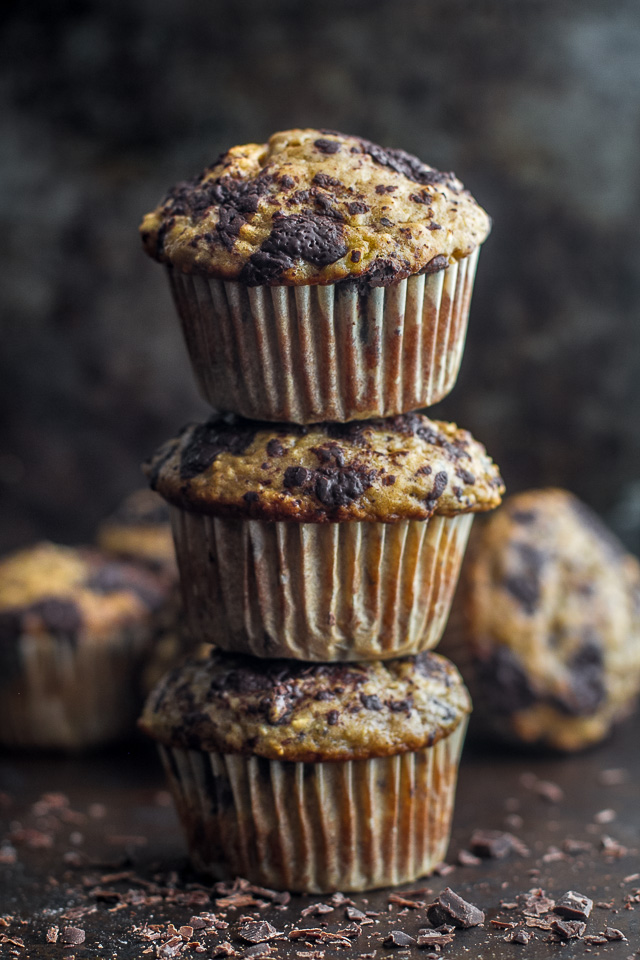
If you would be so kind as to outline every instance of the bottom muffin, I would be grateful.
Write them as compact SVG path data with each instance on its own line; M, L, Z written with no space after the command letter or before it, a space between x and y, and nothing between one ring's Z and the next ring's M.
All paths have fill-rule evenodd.
M495 515L476 530L441 649L456 663L471 691L475 708L471 729L477 734L564 751L575 751L597 743L609 734L614 724L632 712L640 692L640 566L590 509L565 490L544 488L513 495Z
M459 759L471 703L457 671L445 658L429 653L384 662L329 664L261 660L213 652L205 659L189 660L166 676L148 699L140 726L157 741L195 867L217 878L239 875L269 887L318 893L340 890L362 890L407 882L427 874L444 859L447 850Z
M139 675L144 656L152 644L156 613L166 601L168 589L164 580L144 569L117 561L93 549L75 549L43 542L5 558L0 564L0 744L12 747L76 750L108 742L133 731L140 700L138 692Z

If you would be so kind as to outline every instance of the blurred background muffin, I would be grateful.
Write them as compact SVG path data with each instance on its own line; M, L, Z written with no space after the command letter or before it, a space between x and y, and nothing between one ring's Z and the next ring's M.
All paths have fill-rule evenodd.
M532 490L510 497L494 515L475 529L454 605L454 610L440 649L459 666L474 700L473 731L518 743L572 751L595 744L609 734L614 724L632 712L640 692L640 566L588 507L567 491L557 489Z
M73 751L106 743L131 733L140 702L139 682L144 660L154 643L156 626L155 616L167 601L168 588L163 578L139 566L119 561L92 548L71 548L43 542L0 560L0 744L12 747L59 749Z
M143 488L129 494L110 515L100 522L96 534L96 542L99 548L124 559L136 561L148 566L173 580L177 581L177 569L168 507L162 498L149 489Z

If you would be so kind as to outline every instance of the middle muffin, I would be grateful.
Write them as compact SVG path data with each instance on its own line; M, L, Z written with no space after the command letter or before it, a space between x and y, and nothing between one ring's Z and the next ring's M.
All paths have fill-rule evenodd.
M157 451L145 467L152 487L171 503L172 524L189 628L199 642L214 642L221 649L264 657L321 661L392 658L434 648L444 628L474 512L489 510L499 505L504 486L496 466L467 430L414 413L390 418L342 424L275 425L233 418L213 418L203 424L191 425Z

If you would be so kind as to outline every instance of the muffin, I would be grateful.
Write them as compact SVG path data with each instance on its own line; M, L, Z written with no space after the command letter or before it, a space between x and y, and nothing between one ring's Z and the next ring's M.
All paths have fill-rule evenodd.
M470 688L475 707L473 729L512 741L572 752L603 740L616 722L631 712L640 689L640 566L588 507L563 489L544 489L522 493L509 498L501 509L475 532L454 606L454 615L440 647L459 667Z
M453 174L440 172L401 150L386 149L360 138L323 130L307 129L278 132L265 144L249 144L229 149L197 178L177 185L139 227L146 253L165 264L200 392L217 411L282 422L346 421L402 413L437 402L453 388L460 366L479 247L490 231L490 219Z
M270 887L319 893L340 890L361 890L410 881L431 871L446 855L459 758L471 702L456 670L446 659L430 653L384 662L318 665L287 661L271 661L214 653L208 659L190 660L165 678L149 698L140 725L145 732L157 740L195 868L218 878L240 875Z
M133 730L139 705L138 680L143 658L153 643L154 615L166 600L168 587L162 578L143 568L117 561L93 549L78 549L41 543L11 555L0 562L0 743L7 746L75 750L111 741Z
M214 641L221 649L267 657L287 657L313 661L383 659L417 652L437 644L445 623L474 511L490 510L500 502L503 485L497 469L478 442L454 424L433 421L418 413L382 420L360 421L349 424L273 425L233 418L217 418L188 427L158 450L146 467L150 485L169 501L188 624L198 642Z
M151 490L143 488L133 492L126 497L113 513L100 523L96 536L96 541L100 549L125 559L145 564L153 569L163 573L172 580L177 580L177 570L169 514L166 503Z

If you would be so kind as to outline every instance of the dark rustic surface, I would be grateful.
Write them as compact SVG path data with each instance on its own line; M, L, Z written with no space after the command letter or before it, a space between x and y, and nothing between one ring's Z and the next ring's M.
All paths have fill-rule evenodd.
M495 218L494 231L481 256L466 354L458 387L440 410L478 434L501 464L510 490L554 482L569 487L611 520L630 546L640 551L640 325L637 321L640 292L640 168L636 157L640 112L640 5L631 0L354 0L242 0L62 0L58 4L24 0L4 8L0 39L0 225L3 249L0 384L0 551L43 535L67 541L90 538L95 522L138 482L140 460L189 418L202 415L162 271L141 252L136 223L173 182L197 172L223 149L295 125L330 126L413 151L439 168L456 171Z
M529 855L513 852L502 860L487 860L409 885L414 908L392 902L389 890L351 896L357 908L379 913L348 946L288 939L292 928L320 928L333 933L350 927L344 904L319 917L300 913L315 903L333 904L329 896L294 897L286 907L277 907L263 895L253 894L264 906L228 907L215 889L186 869L182 841L155 754L143 744L80 760L4 755L0 758L0 817L0 957L66 957L128 960L174 956L215 956L215 946L228 940L239 957L252 956L238 936L238 919L252 914L267 920L284 936L271 942L271 957L315 960L348 957L409 955L382 942L394 930L414 935L428 926L425 907L447 885L486 912L485 926L456 931L453 942L441 951L444 957L484 960L491 958L615 957L624 960L640 953L640 764L637 747L640 717L621 727L613 739L592 752L569 758L526 757L467 749L463 760L449 864L455 864L476 829L508 830L529 848ZM595 944L581 939L560 943L550 941L551 931L523 924L534 937L527 946L505 942L505 931L492 925L491 920L524 921L521 911L499 905L514 902L517 895L541 886L553 900L574 889L595 902L584 936L598 935L608 927L620 930L627 940ZM171 933L201 915L213 914L227 926L206 934ZM76 947L61 945L65 926L84 931L85 943ZM46 943L47 930L58 927L58 943ZM411 947L411 955L426 958L433 951ZM539 919L548 925L555 915L544 914Z

